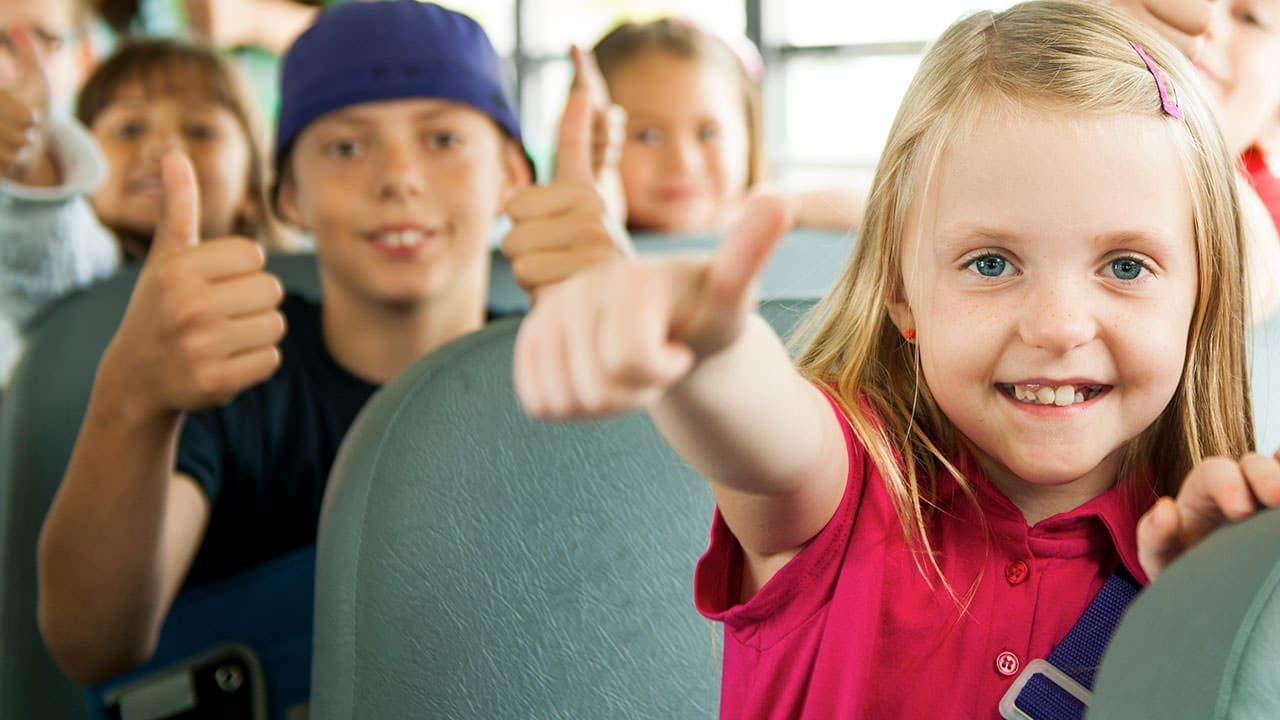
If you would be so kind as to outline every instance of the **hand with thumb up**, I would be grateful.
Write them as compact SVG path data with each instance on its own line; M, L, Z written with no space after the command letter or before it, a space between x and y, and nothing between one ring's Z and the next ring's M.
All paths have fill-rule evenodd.
M285 333L285 321L278 308L283 292L279 279L264 271L265 257L259 244L236 236L200 242L198 190L190 161L181 152L171 151L162 160L164 204L156 233L118 331L105 352L98 373L99 388L141 417L156 417L223 404L242 391L272 376L281 359L277 344Z
M49 117L51 106L48 73L29 29L21 26L0 30L0 45L8 52L0 51L0 177L29 186L54 186L60 181L58 168L50 151Z
M507 204L506 211L513 224L501 247L511 263L514 277L536 302L542 290L583 269L632 255L630 240L623 229L623 203L620 177L617 169L625 123L625 112L609 104L604 82L592 56L576 47L570 49L576 72L560 124L555 170L550 184L522 189Z

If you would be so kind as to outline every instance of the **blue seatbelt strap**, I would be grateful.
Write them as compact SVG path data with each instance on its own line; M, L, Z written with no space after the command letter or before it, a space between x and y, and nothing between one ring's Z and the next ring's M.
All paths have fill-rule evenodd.
M1129 572L1121 565L1108 580L1067 635L1044 660L1034 660L1027 665L1001 701L1000 710L1004 720L1082 720L1090 698L1097 668L1116 628L1130 603L1139 592L1140 586Z

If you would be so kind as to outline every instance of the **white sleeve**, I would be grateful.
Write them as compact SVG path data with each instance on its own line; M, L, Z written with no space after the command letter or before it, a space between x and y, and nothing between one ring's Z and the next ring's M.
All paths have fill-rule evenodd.
M45 304L71 291L85 286L114 272L120 264L120 252L115 237L99 221L87 198L101 183L106 171L105 163L91 135L73 120L54 120L52 130L54 152L64 180L56 187L29 187L0 179L0 313L20 328Z

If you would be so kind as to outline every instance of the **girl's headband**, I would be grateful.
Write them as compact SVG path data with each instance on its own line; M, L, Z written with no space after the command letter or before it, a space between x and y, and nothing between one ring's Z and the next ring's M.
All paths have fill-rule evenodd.
M1138 54L1154 78L1159 94L1162 107L1165 113L1178 120L1183 120L1183 112L1176 100L1176 96L1172 93L1172 87L1167 88L1156 63L1146 51L1135 42L1129 41L1130 45Z

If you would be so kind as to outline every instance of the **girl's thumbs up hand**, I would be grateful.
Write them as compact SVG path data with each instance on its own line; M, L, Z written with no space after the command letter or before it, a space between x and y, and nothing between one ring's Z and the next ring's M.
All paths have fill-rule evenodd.
M653 405L669 388L687 376L699 361L734 344L755 306L757 279L771 251L788 227L785 202L765 195L751 201L746 213L710 258L691 256L651 257L619 262L585 271L549 290L523 323L517 338L513 365L515 389L524 408L532 416L560 419L603 417Z
M0 176L13 181L34 186L56 185L59 181L58 169L50 151L49 115L51 106L48 73L29 29L22 25L0 31L8 52L0 56Z
M268 378L278 366L281 358L277 346L285 331L284 317L277 309L284 293L278 279L264 271L265 256L259 244L245 238L231 237L202 241L199 232L199 193L191 163L181 152L172 151L162 159L163 207L150 251L141 270L121 325L103 357L97 380L122 406L148 417L224 404L241 391Z

